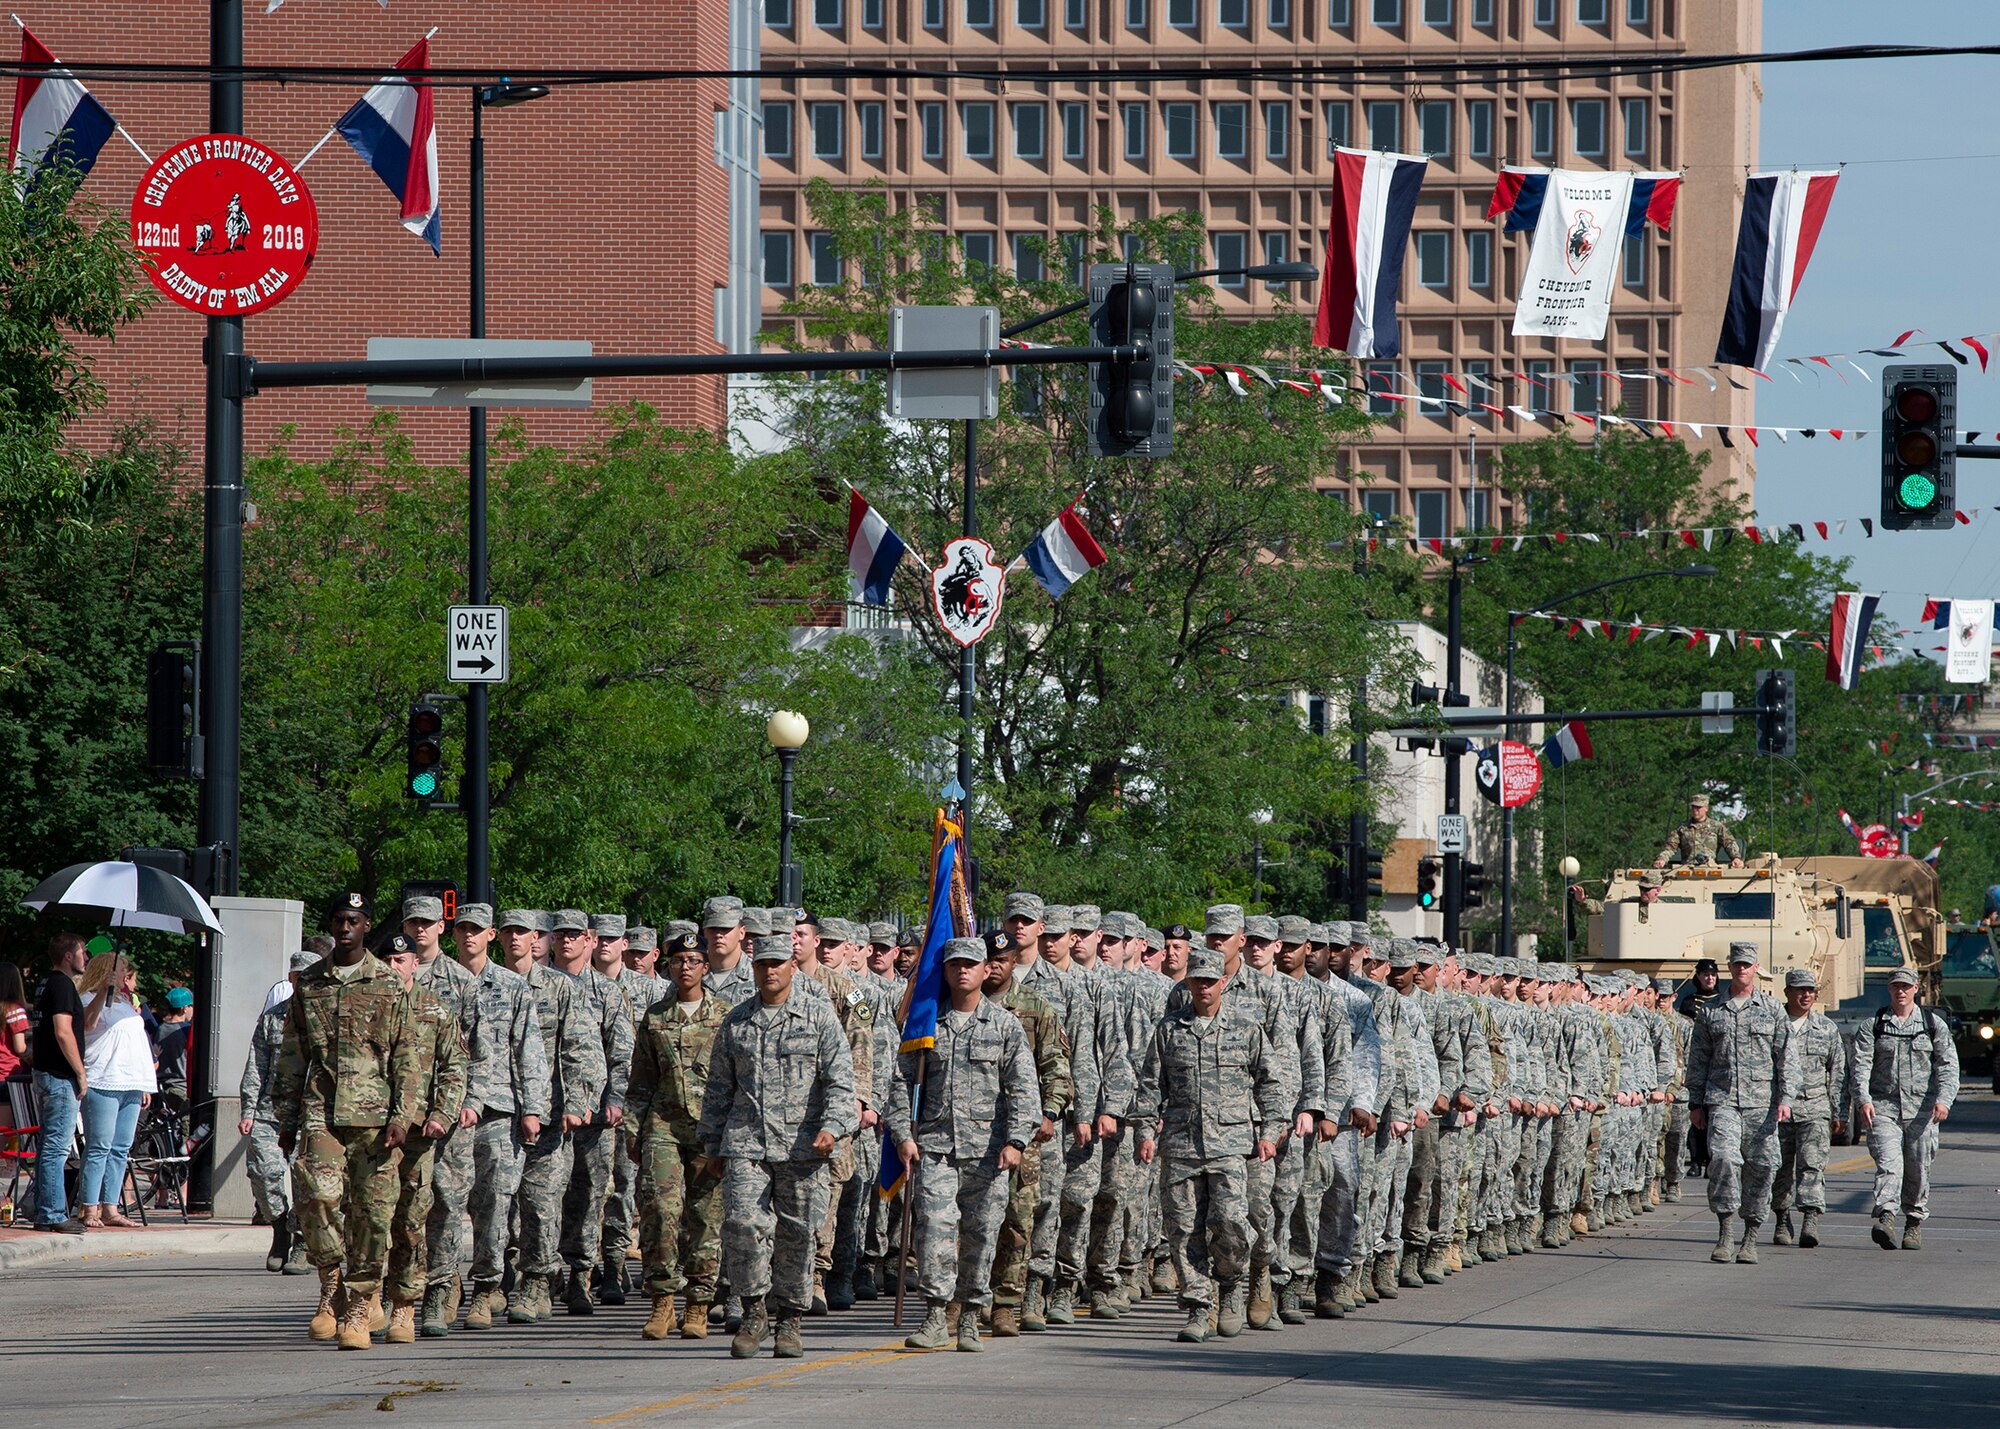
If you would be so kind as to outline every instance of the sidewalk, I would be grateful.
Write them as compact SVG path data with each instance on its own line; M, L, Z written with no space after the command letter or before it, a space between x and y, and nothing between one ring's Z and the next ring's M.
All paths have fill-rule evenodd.
M106 1230L77 1235L48 1233L20 1227L0 1228L0 1275L37 1265L93 1259L127 1258L177 1254L239 1254L255 1258L259 1266L270 1241L270 1230L237 1222L199 1221L183 1226L176 1214L170 1222L157 1219L149 1229Z

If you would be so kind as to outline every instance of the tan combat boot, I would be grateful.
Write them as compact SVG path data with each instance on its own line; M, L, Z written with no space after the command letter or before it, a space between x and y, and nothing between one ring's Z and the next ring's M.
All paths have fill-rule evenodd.
M372 1341L369 1327L377 1297L359 1297L350 1289L343 1292L343 1304L336 1332L337 1345L342 1350L368 1350Z
M774 1326L774 1358L798 1358L804 1356L801 1333L801 1317L794 1313L778 1317Z
M1275 1312L1275 1305L1269 1266L1259 1266L1254 1269L1252 1281L1248 1293L1246 1318L1250 1328L1262 1330L1270 1326Z
M651 1312L642 1329L642 1338L651 1341L663 1340L672 1335L676 1327L676 1306L674 1293L669 1292L653 1296Z
M698 1302L690 1300L686 1313L682 1320L680 1332L682 1338L694 1340L704 1339L708 1336L710 1304L703 1302Z
M391 1344L413 1344L416 1337L415 1303L392 1298L390 1312L387 1320L385 1340Z
M464 1326L467 1330L483 1330L491 1328L495 1314L505 1314L505 1297L497 1286L475 1284L471 1298L467 1305Z
M1021 1333L1018 1307L995 1305L992 1310L991 1333L995 1338L1009 1338L1018 1337Z
M383 1333L386 1328L387 1319L382 1306L381 1294L379 1290L371 1296L368 1305L368 1329L371 1336Z
M338 1266L320 1268L320 1298L318 1307L309 1324L309 1338L315 1341L331 1341L335 1337L339 1314L341 1283L341 1272Z
M761 1299L754 1303L748 1302L744 1304L741 1324L732 1341L730 1352L733 1358L746 1359L756 1356L768 1327L767 1311Z

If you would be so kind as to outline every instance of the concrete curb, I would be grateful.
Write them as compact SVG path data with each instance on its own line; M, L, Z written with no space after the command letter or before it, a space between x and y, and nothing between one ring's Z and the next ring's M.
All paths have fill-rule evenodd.
M0 1275L33 1266L96 1259L122 1259L179 1254L259 1253L268 1249L270 1233L266 1228L240 1227L198 1227L129 1231L101 1231L78 1235L42 1233L0 1241Z

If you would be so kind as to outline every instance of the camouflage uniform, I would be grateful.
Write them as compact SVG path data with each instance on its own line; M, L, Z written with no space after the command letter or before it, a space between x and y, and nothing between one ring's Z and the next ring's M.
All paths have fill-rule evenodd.
M293 1180L295 1210L312 1265L322 1271L346 1265L345 1288L365 1300L379 1289L402 1152L383 1143L385 1127L420 1128L428 1090L422 1081L417 1036L400 980L384 963L367 954L353 969L338 969L327 959L304 971L287 1006L285 1031L273 1077L271 1102L280 1136L296 1143Z
M1316 1268L1344 1276L1352 1267L1365 1186L1364 1148L1372 1153L1372 1139L1345 1125L1346 1113L1355 1109L1375 1115L1380 1110L1385 1072L1381 1040L1376 1025L1372 1001L1367 994L1344 977L1330 977L1319 984L1325 992L1321 1025L1326 1039L1325 1069L1329 1119L1338 1116L1343 1124L1334 1138L1320 1147L1326 1169L1308 1254ZM1346 1095L1338 1109L1334 1104L1341 1083L1337 1069L1347 1064Z
M1673 1035L1674 1069L1666 1111L1659 1168L1663 1193L1671 1197L1678 1197L1686 1163L1690 1131L1686 1077L1686 1065L1693 1023L1670 1005L1663 1005L1659 1014Z
M638 1194L643 1190L632 1148L639 1131L629 1112L617 1131L610 1196L605 1209L602 1230L602 1256L606 1265L618 1270L632 1244ZM616 979L625 994L632 1017L635 1045L648 1011L662 999L675 995L672 986L661 978L627 966Z
M931 1049L901 1053L885 1114L892 1145L915 1140L921 1156L915 1187L916 1248L919 1292L933 1305L956 1301L969 1313L992 1302L991 1273L1008 1199L1008 1179L998 1166L1001 1148L1012 1144L1025 1156L1040 1125L1043 1105L1024 1025L1004 1007L983 999L970 1013L941 1009ZM918 1118L912 1123L913 1097Z
M1054 1276L1057 1244L1062 1220L1061 1206L1070 1156L1077 1154L1072 1133L1076 1127L1091 1128L1100 1102L1098 1047L1094 1010L1070 973L1039 957L1016 971L1016 984L1036 994L1054 1009L1060 1020L1071 1066L1073 1097L1055 1137L1042 1146L1038 1179L1038 1193L1031 1244L1030 1273L1045 1279Z
M1034 1062L1043 1115L1060 1132L1074 1096L1069 1060L1060 1019L1054 1007L1023 985L1015 982L998 1001L1021 1022ZM1020 1167L1010 1176L1008 1200L991 1273L994 1305L1019 1307L1024 1296L1041 1179L1042 1153L1030 1136Z
M410 1026L418 1050L420 1083L425 1087L424 1109L414 1125L399 1167L399 1194L391 1224L387 1280L389 1299L408 1304L424 1298L427 1267L437 1256L426 1234L437 1204L435 1155L445 1138L432 1139L421 1134L425 1123L433 1122L456 1129L469 1081L469 1062L457 1018L449 1005L416 982L406 994L410 1003ZM446 1278L456 1274L455 1257Z
M1847 1054L1839 1028L1815 1006L1804 1017L1791 1019L1792 1036L1798 1047L1799 1080L1790 1120L1779 1126L1780 1162L1770 1204L1781 1215L1795 1204L1802 1210L1826 1210L1824 1171L1830 1150L1832 1125L1846 1082Z
M860 1104L874 1107L874 1003L848 975L820 963L809 971L803 969L794 977L794 992L826 1002L833 1010L849 1045L852 1079ZM862 1139L858 1119L855 1131L839 1139L829 1163L830 1188L827 1207L815 1234L814 1269L823 1276L833 1269L835 1243L840 1237L840 1213L844 1199L848 1205L850 1228L859 1214L858 1141L880 1137L873 1129Z
M246 1157L246 1169L258 1209L266 1221L275 1225L293 1213L289 1165L279 1145L277 1121L270 1097L274 1070L287 1021L289 998L260 1014L252 1035L240 1088L241 1116L253 1122Z
M1441 1093L1450 1105L1438 1124L1438 1170L1433 1197L1424 1215L1417 1219L1422 1251L1440 1259L1459 1235L1460 1204L1475 1138L1477 1111L1491 1094L1493 1068L1483 1028L1471 998L1460 992L1435 993L1429 1015L1439 1068ZM1476 1110L1460 1111L1456 1104L1461 1094L1470 1099ZM1426 1261L1427 1268L1436 1269L1435 1261Z
M638 1232L648 1296L658 1297L686 1289L690 1306L714 1303L721 1251L722 1214L721 1179L708 1174L698 1128L715 1042L730 1005L706 992L690 1015L672 993L654 1002L637 1033L626 1112L639 1146L638 1178L645 1190L638 1200ZM685 1267L680 1242L686 1229Z
M607 1076L591 1122L572 1134L572 1170L562 1201L560 1255L575 1274L587 1275L598 1258L605 1201L609 1192L612 1160L617 1144L616 1128L606 1118L613 1107L622 1111L629 1079L633 1044L633 1023L626 997L618 982L587 965L574 978L575 1015L595 1031L602 1047Z
M428 1217L423 1232L428 1242L427 1284L447 1284L458 1274L463 1245L463 1225L472 1176L472 1131L460 1127L456 1107L446 1121L446 1135L428 1144L427 1155L405 1155L405 1182L410 1178L412 1160L426 1161L429 1180ZM448 955L440 954L428 963L419 964L413 988L425 990L441 1004L451 1020L463 1057L475 979ZM410 1151L419 1149L413 1136Z
M1873 1107L1873 1120L1868 1129L1868 1148L1876 1163L1872 1206L1878 1216L1901 1208L1911 1222L1919 1223L1928 1215L1929 1165L1936 1152L1939 1135L1932 1108L1950 1109L1959 1092L1959 1066L1955 1046L1939 1014L1919 1004L1906 1019L1883 1012L1861 1024L1855 1035L1850 1073L1850 1103L1858 1120L1861 1106Z
M471 1071L465 1106L479 1119L461 1135L470 1138L470 1189L467 1204L473 1229L472 1282L477 1288L495 1289L503 1277L511 1210L522 1178L527 1152L519 1118L532 1115L547 1125L551 1103L550 1060L529 981L490 958L474 981L465 1005L464 1020ZM443 1230L449 1239L439 1257L438 1228L433 1226L432 1284L436 1284L440 1258L447 1277L457 1271L463 1223L455 1216Z
M1708 1201L1711 1210L1723 1218L1741 1212L1747 1228L1761 1224L1778 1164L1777 1109L1793 1100L1797 1084L1797 1052L1785 1007L1767 994L1755 991L1743 997L1729 997L1703 1011L1692 1036L1687 1076L1691 1105L1706 1108L1710 1151Z
M594 1117L605 1093L608 1070L601 1031L580 1004L577 981L554 967L538 964L526 976L552 1074L549 1121L540 1137L528 1148L516 1201L520 1269L527 1275L545 1277L557 1271L563 1197L573 1171L573 1133L563 1131L560 1120L566 1115Z
M795 974L792 994L782 1005L766 1006L756 998L729 1011L713 1048L698 1130L706 1154L726 1160L723 1182L723 1270L732 1290L748 1303L764 1298L780 1317L803 1314L811 1300L815 1229L825 1220L829 1197L829 1163L811 1144L820 1131L830 1132L837 1142L858 1130L852 1048L829 1001L799 994L800 980Z
M1162 1207L1168 1248L1180 1280L1180 1304L1189 1309L1214 1305L1216 1280L1228 1295L1238 1292L1248 1272L1251 1249L1248 1168L1262 1127L1272 1137L1292 1112L1293 1098L1283 1090L1267 1056L1264 1029L1240 999L1234 1004L1226 997L1214 1017L1197 1017L1185 997L1167 1011L1143 1060L1133 1118L1143 1148L1158 1142L1162 1181ZM1208 1266L1199 1266L1189 1247L1199 1225L1205 1229Z
M1116 1137L1115 1174L1111 1185L1103 1186L1093 1206L1089 1276L1092 1287L1108 1290L1135 1275L1153 1241L1147 1228L1157 1208L1158 1167L1141 1165L1136 1158L1137 1138L1129 1122ZM1117 985L1124 1045L1141 1057L1165 1014L1167 1002L1175 984L1159 972L1141 966L1122 971Z
M1694 863L1703 857L1711 863L1726 864L1741 857L1739 846L1727 826L1711 817L1699 821L1689 820L1675 827L1656 857L1671 863Z
M1076 1036L1089 1036L1094 1042L1097 1071L1097 1100L1090 1119L1108 1115L1123 1123L1129 1118L1135 1089L1131 1063L1121 1024L1119 991L1108 968L1073 966L1068 970L1077 1026ZM1094 1204L1104 1176L1107 1152L1115 1170L1117 1133L1111 1138L1095 1138L1082 1149L1071 1144L1066 1151L1054 1272L1060 1285L1081 1282L1085 1277Z

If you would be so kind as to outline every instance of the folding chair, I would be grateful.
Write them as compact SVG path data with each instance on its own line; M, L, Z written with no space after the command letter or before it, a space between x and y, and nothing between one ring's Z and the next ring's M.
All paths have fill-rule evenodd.
M36 1147L40 1127L32 1083L27 1081L9 1081L5 1085L13 1125L0 1129L0 1163L6 1163L8 1174L4 1198L0 1202L0 1224L18 1224L22 1220L21 1187L25 1179L31 1186L36 1162Z

